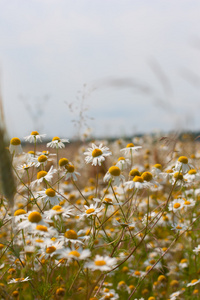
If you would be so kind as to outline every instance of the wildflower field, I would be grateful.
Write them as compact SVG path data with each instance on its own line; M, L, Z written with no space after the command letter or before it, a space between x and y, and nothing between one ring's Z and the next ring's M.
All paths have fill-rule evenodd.
M171 141L166 138L157 139L147 136L126 141L121 139L111 142L104 140L77 144L72 147L69 140L55 137L46 144L43 142L44 136L35 131L23 139L27 145L22 147L20 138L12 137L9 147L1 146L1 189L0 214L0 299L68 299L72 300L81 299L123 299L151 300L160 299L200 299L200 236L199 232L200 208L200 151L199 143L193 139Z

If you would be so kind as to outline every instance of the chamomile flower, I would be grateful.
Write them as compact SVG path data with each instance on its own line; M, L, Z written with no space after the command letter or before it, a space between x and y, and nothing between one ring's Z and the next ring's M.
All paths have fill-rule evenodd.
M77 175L80 176L80 173L75 171L75 169L74 165L70 164L66 164L65 169L67 170L65 180L73 179L75 181L79 180L77 179Z
M31 162L26 163L28 164L24 163L24 164L18 166L17 169L17 170L22 171L26 171L35 165L34 164L34 163L30 161Z
M82 234L82 231L79 231L78 234L75 230L71 229L68 229L70 230L66 230L66 231L63 236L62 234L59 239L60 240L64 242L69 242L73 244L78 244L76 243L83 244L83 242L79 239L84 239L81 234Z
M89 249L86 249L84 250L79 247L80 248L76 248L72 246L72 248L64 248L63 251L61 251L59 255L60 259L65 259L63 258L70 260L74 259L75 260L85 260L91 256L91 253Z
M121 171L119 167L115 166L111 166L108 171L104 177L104 182L109 182L111 180L113 184L114 185L115 185L119 186L121 182L123 182L125 178L123 177L125 176L121 175Z
M92 215L96 215L103 210L104 207L102 206L98 208L97 205L98 207L98 202L94 203L96 204L91 204L90 206L84 205L85 209L85 210L86 211L79 215L81 217L79 218L94 216Z
M39 142L37 141L42 142L42 138L43 138L47 135L45 134L41 134L41 135L36 131L32 131L30 135L25 137L24 136L25 141L28 141L30 143Z
M198 281L198 279L194 279L189 283L188 282L187 287L196 285L197 284L200 282L200 278Z
M110 152L108 147L104 146L101 144L98 146L92 143L92 148L88 148L86 152L84 152L84 155L86 155L85 160L86 163L88 163L92 162L92 165L96 166L97 165L101 166L101 164L105 159L105 157L109 156L113 153Z
M200 181L200 173L196 171L198 170L195 169L191 169L184 175L184 179L188 181L189 182L193 182Z
M49 181L49 183L52 179L54 174L57 172L55 168L54 170L52 165L50 169L48 172L44 171L39 171L37 174L37 179L35 181L31 182L31 187L33 187L36 183L39 186L42 182L47 181Z
M184 203L185 201L181 198L177 198L179 199L175 199L171 202L170 202L168 207L169 211L173 211L174 213L180 210L184 207Z
M64 249L63 242L57 241L55 241L55 242L51 240L49 244L47 244L45 248L41 248L38 252L39 255L40 253L41 258L45 258L46 260L46 258L55 256L59 255L62 250Z
M85 264L85 268L88 268L94 271L96 270L105 271L109 271L113 268L116 267L117 263L117 259L116 258L112 258L109 256L104 256L96 255L93 261L88 262Z
M34 157L30 158L30 161L36 166L34 167L46 166L47 164L48 158L47 156L42 154L43 155L37 156L39 157Z
M60 200L58 196L58 195L54 189L50 188L47 189L42 191L39 191L38 194L39 196L45 203L48 202L50 203L50 205L54 205L59 204Z
M197 254L200 252L200 245L199 245L193 249L193 251L196 255Z
M23 216L23 221L17 225L18 229L25 229L31 227L35 228L38 225L43 225L48 227L48 224L44 221L42 216L40 212L36 211L30 211L25 215L27 216Z
M20 154L23 152L22 149L21 142L19 138L15 137L10 140L10 144L9 149L10 153L15 155Z
M132 143L128 143L130 144L127 144L126 148L121 149L120 151L124 153L124 155L129 156L127 155L131 155L136 151L137 151L143 147L141 146L134 146L134 144Z
M119 157L117 162L116 165L116 166L120 168L120 170L124 170L127 169L128 165L132 164L131 163L131 162L128 158L120 157Z
M58 219L61 215L64 218L68 218L72 216L73 216L74 212L73 212L74 210L72 206L63 207L59 205L56 205L52 207L53 208L49 210L44 212L44 215L47 220L47 222L54 217L56 219Z
M191 169L193 169L193 166L192 165L188 163L188 158L185 156L181 156L178 158L178 162L177 160L174 170L179 172L180 171L184 174L188 172Z
M69 143L69 140L67 139L61 139L57 136L55 136L52 140L51 142L47 143L47 147L56 148L63 148L65 147L64 143Z
M29 277L29 276L25 278L15 278L14 280L14 278L9 281L8 284L16 283L20 283L25 282L31 280Z
M141 176L137 176L137 174L133 179L132 181L128 181L124 183L125 187L130 190L134 188L137 189L145 189L150 187L150 182L149 184L146 180L145 182Z

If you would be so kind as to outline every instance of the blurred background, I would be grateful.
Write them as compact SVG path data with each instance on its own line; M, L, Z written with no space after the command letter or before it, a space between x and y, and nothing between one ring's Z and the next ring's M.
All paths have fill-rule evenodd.
M162 1L108 0L72 0L12 0L6 1L0 0L0 75L1 89L6 121L10 137L17 136L21 138L30 134L34 130L38 130L41 134L45 133L51 138L56 135L65 138L72 138L85 132L90 133L96 137L121 137L137 135L141 133L166 132L174 130L199 131L200 127L199 113L200 109L200 2L191 0Z

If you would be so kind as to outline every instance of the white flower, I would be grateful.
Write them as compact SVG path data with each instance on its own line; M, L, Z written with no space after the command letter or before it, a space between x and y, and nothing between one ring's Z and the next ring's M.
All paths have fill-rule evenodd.
M89 217L93 215L96 215L103 210L104 207L102 206L98 208L97 205L98 207L98 202L94 203L96 204L91 204L90 206L84 205L85 209L85 213L84 211L80 216L79 214L80 218L83 218L84 216Z
M113 181L113 185L115 185L119 186L121 182L125 179L123 175L121 175L121 171L119 167L115 166L111 166L113 167L110 167L108 171L105 175L103 180L105 181L103 182L107 182L111 180Z
M20 139L16 137L15 137L10 140L10 144L9 149L10 153L15 155L20 154L24 151L22 151L21 143Z
M196 169L190 169L187 174L184 175L184 179L188 181L189 182L200 181L200 173L195 170Z
M200 252L200 245L198 245L198 246L194 248L193 252L196 254L199 252Z
M65 218L68 218L72 216L73 214L73 210L72 206L64 207L63 207L59 205L56 205L49 210L44 212L44 215L48 221L50 219L53 217L56 219L58 219L60 215Z
M176 162L174 170L179 172L180 171L184 174L188 172L191 169L193 169L193 166L192 165L188 163L188 158L185 156L181 156L177 159L179 160Z
M176 212L180 210L184 207L184 203L185 201L181 198L177 198L179 199L174 199L171 203L170 202L168 207L169 211L171 211Z
M92 255L91 254L91 253L89 249L83 250L80 248L76 249L75 247L72 247L72 249L68 248L64 248L63 251L61 251L59 255L60 259L67 258L65 259L72 260L72 259L79 260L85 260Z
M18 229L25 229L29 227L34 228L36 228L37 225L43 225L47 227L48 227L48 224L44 221L42 216L40 212L36 211L30 211L25 215L23 215L23 221L17 225Z
M130 160L123 157L119 157L118 159L118 163L117 161L116 166L120 168L120 170L125 170L128 166L129 164L130 166L131 162Z
M9 281L8 284L17 283L25 282L31 280L29 277L29 276L25 278L15 278L14 280L14 278Z
M36 183L39 186L44 180L49 181L51 181L52 177L53 179L53 174L57 172L55 169L54 170L52 165L50 169L48 172L44 171L39 171L37 174L37 179L35 181L31 182L31 187L33 187Z
M48 202L52 205L54 205L59 204L60 200L58 197L58 196L55 190L51 188L48 188L48 189L41 191L38 192L39 197L42 197L40 198L46 202L44 203Z
M189 283L188 282L187 287L196 285L197 284L200 282L200 278L199 280L195 279L194 279Z
M124 153L126 155L132 155L133 153L134 152L142 148L141 146L134 146L134 144L132 143L128 143L130 144L127 144L126 148L121 149L120 151Z
M139 189L143 189L151 187L150 186L150 182L149 184L146 180L145 182L141 176L135 176L133 179L133 180L126 182L124 184L126 188L126 189L130 189L130 190L134 188Z
M101 166L101 163L106 159L104 158L112 154L109 150L109 148L101 144L98 146L92 143L92 148L88 148L86 152L84 152L84 155L88 155L85 158L86 163L88 163L92 162L92 165L96 166L97 165Z
M87 262L84 267L87 268L94 270L106 271L110 271L112 268L116 267L117 261L117 259L116 258L112 258L109 256L104 256L96 255L94 261Z
M69 140L67 139L60 139L60 138L56 136L56 137L53 138L51 142L47 143L47 147L56 148L63 148L65 147L64 143L69 143Z
M33 166L34 166L34 163L32 162L28 162L27 164L23 164L18 166L17 169L17 170L22 171L26 171Z
M70 164L67 164L65 167L66 171L67 170L65 179L67 180L71 179L75 181L77 181L77 175L80 176L80 173L75 171L74 165Z
M27 141L31 143L37 142L39 142L37 141L42 142L42 138L46 136L46 134L42 134L40 135L37 131L33 131L31 134L31 135L24 137L25 141Z

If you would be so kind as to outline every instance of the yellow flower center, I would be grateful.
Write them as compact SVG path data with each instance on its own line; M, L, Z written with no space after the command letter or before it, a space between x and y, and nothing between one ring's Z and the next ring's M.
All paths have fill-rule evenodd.
M42 217L40 213L36 211L32 212L31 212L28 217L29 222L34 223L39 223L42 219Z
M180 263L182 264L187 262L187 259L182 259Z
M136 270L134 273L136 276L140 276L141 274L141 272Z
M156 261L153 259L149 261L151 265L152 264L155 264Z
M128 143L126 147L127 148L134 147L134 144L132 143Z
M192 175L197 173L198 172L194 169L192 169L188 171L188 174Z
M195 283L199 280L195 279L194 279L190 282L193 283Z
M51 246L46 249L46 253L50 254L54 252L55 252L56 248L53 246Z
M103 152L99 149L97 148L92 151L92 155L93 157L97 157L101 155L102 155Z
M138 182L143 183L144 181L142 177L140 176L135 176L133 179L134 182Z
M154 167L161 170L162 169L162 165L160 164L155 164Z
M125 159L124 157L120 157L119 156L118 161L122 160L126 160Z
M41 239L36 239L35 241L39 243L43 243L45 241Z
M158 278L158 282L159 280L161 282L166 280L166 277L164 275L160 275Z
M121 172L120 170L121 169L116 166L113 166L109 168L109 173L114 176L119 176Z
M136 169L132 169L129 173L130 176L135 177L136 176L140 176L140 174L138 170Z
M19 209L14 212L14 216L23 215L21 214L26 214L26 211L23 209Z
M177 172L175 173L174 173L173 177L178 180L183 180L183 175L181 173Z
M182 229L182 226L178 225L177 224L176 229L180 229L178 230Z
M149 172L144 172L141 176L143 180L147 181L147 182L151 181L153 177L151 173Z
M73 165L66 165L65 167L69 173L73 173L75 168L74 167Z
M180 156L178 159L178 161L184 164L187 164L188 162L188 158L185 156Z
M40 134L36 131L33 131L32 130L31 135L38 135Z
M37 179L41 179L41 178L46 176L47 174L47 172L45 171L39 171L37 174Z
M103 260L96 260L95 263L96 266L101 266L106 265L106 262Z
M69 239L77 239L78 238L77 233L73 230L69 230L65 232L64 236Z
M66 158L61 158L59 161L59 166L61 167L67 165L69 162L70 161Z
M166 169L166 173L169 173L167 174L172 173L173 173L173 170L172 169L168 169L167 171Z
M37 225L36 228L36 230L47 232L48 230L48 228L46 226L42 225Z
M59 205L55 205L52 209L58 212L62 212L63 211L61 206Z
M34 151L30 150L32 151L28 151L28 154L30 154L34 155Z
M74 251L69 252L69 256L70 255L77 257L80 257L80 253L78 251L74 250Z
M55 191L51 188L47 189L46 188L45 194L49 197L54 197L55 195Z
M103 201L109 204L112 204L112 199L108 198L104 198L104 200Z
M184 204L186 205L190 205L192 203L189 201L185 201Z
M86 214L90 214L94 212L96 210L92 208L91 208L86 210Z
M176 203L172 206L176 209L179 208L181 206L180 203Z
M21 144L21 142L19 138L15 137L10 140L10 144L16 146Z
M41 163L46 161L47 159L48 158L44 155L40 155L38 158L38 162L40 162Z
M53 137L52 141L58 141L59 143L60 139L58 136L54 136L56 137Z

